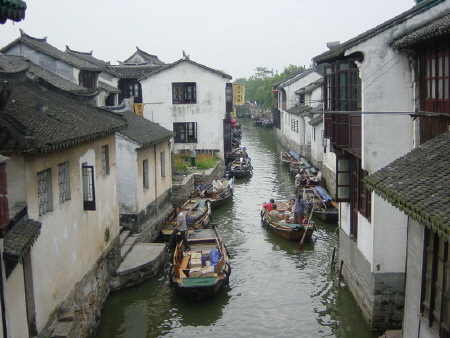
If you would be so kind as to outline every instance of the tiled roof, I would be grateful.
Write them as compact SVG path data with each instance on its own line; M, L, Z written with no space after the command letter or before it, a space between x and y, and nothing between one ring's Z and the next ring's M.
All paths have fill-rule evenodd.
M0 23L5 23L7 19L14 21L22 21L25 17L25 12L27 7L25 2L21 0L0 0Z
M32 49L41 53L62 61L72 66L81 70L101 71L100 67L94 64L73 55L66 53L47 43L47 38L38 38L32 37L28 35L21 30L21 36L0 50L4 53L17 44L22 43Z
M306 105L302 105L298 104L288 109L287 110L288 113L298 115L311 112L314 109L311 107Z
M117 77L127 79L139 79L145 76L154 72L163 66L147 65L129 65L124 64L120 65L110 65L106 67L115 73Z
M281 87L285 87L297 81L314 72L314 70L312 69L308 69L306 70L302 70L298 72L293 74L287 78L283 79L283 80L278 82L273 85L273 88Z
M0 74L3 73L17 73L22 72L28 69L29 68L29 64L26 59L25 59L21 57L13 57L4 55L0 53Z
M322 113L317 113L319 114L314 114L309 123L312 126L316 126L323 122L323 117Z
M166 70L174 67L184 62L191 64L206 70L227 79L231 79L233 78L229 75L219 70L214 69L196 62L186 58L184 58L170 64L165 65L148 74L147 74L140 78L140 80L143 80L149 77Z
M397 39L393 41L393 47L399 49L407 48L427 40L450 34L450 13L447 14L439 18L426 23L419 28L412 31Z
M133 140L141 145L141 147L146 147L153 144L156 144L172 137L173 133L169 130L156 123L137 115L135 113L127 111L127 112L116 113L123 116L123 117L127 122L127 127L121 130L120 133Z
M97 66L103 71L117 77L117 75L114 71L114 69L109 68L110 63L103 60L97 58L93 56L93 51L87 52L75 51L77 50L70 49L70 47L66 45L66 49L65 51L66 53L85 61Z
M138 47L136 47L136 52L122 63L126 64L130 64L130 60L136 55L138 55L146 61L145 64L150 65L164 65L164 61L163 63L156 55L150 54L142 50Z
M429 227L445 236L450 236L450 131L432 139L371 175L365 178L365 183L379 195L409 216L425 226Z
M17 152L48 152L70 147L85 142L89 142L98 138L110 135L126 126L125 121L113 113L94 107L87 103L75 98L39 84L29 79L23 77L12 80L8 79L11 84L12 92L3 111L0 115L0 151L5 154ZM0 80L5 77L0 72Z
M344 56L346 50L351 48L381 33L386 30L391 28L415 16L428 10L445 1L446 0L424 0L412 8L391 19L341 44L337 47L323 53L313 58L313 61L318 64L326 62L330 62L340 57Z
M22 219L5 235L4 242L4 253L12 258L20 258L27 253L38 237L40 233L41 227L41 223L30 219Z

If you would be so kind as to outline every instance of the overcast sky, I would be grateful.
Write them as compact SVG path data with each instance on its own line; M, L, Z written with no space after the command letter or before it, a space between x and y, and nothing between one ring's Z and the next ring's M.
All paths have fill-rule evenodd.
M225 1L209 0L168 0L164 1L146 0L26 0L28 7L25 20L19 23L8 23L0 26L0 45L4 46L18 36L20 27L28 34L38 37L48 36L48 42L61 49L67 44L73 49L84 51L94 50L94 55L102 59L111 61L124 60L135 51L135 45L152 54L158 55L163 62L173 62L180 58L184 49L193 60L227 72L234 78L251 75L258 65L281 71L287 64L309 65L311 58L325 51L327 41L345 41L412 7L415 0L271 0L229 0Z

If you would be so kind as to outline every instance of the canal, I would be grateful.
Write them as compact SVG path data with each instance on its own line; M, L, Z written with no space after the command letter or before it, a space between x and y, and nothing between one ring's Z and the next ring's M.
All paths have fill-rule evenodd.
M299 251L297 243L291 243L268 232L260 224L259 205L270 198L285 199L293 196L293 181L286 169L280 165L279 156L280 148L272 130L255 128L250 121L244 122L242 144L247 146L254 168L253 178L236 182L233 201L214 212L212 220L230 250L232 270L229 287L213 299L200 303L192 303L176 296L170 286L166 272L157 280L147 282L137 287L112 294L106 303L97 338L195 337L306 337L372 338L356 304L346 287L338 287L329 265L333 248L337 246L336 225L320 225L314 236L314 242L305 246L304 251Z

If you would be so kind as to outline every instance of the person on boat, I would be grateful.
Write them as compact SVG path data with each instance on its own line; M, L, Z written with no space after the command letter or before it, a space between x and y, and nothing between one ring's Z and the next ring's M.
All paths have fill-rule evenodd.
M294 217L296 224L303 224L305 212L306 210L306 204L304 200L303 199L301 194L298 194L296 201L295 199L294 210Z
M269 203L267 203L263 204L263 208L267 211L270 212L272 209L273 211L274 205L276 206L274 199L270 199Z
M299 172L298 172L295 177L295 186L298 187L301 185L302 179L302 174Z
M269 212L269 216L273 219L276 220L281 220L283 218L279 211L277 209L277 205L275 204L273 204L273 209Z
M178 208L176 209L177 215L176 224L177 222L176 229L178 233L179 233L181 238L184 242L187 247L187 237L188 229L187 224L186 213L180 210L182 209Z

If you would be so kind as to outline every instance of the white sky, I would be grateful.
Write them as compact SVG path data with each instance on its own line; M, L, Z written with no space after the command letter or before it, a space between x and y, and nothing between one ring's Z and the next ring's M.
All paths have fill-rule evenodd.
M258 65L281 71L287 64L309 65L311 58L325 51L325 42L338 40L345 41L410 8L415 4L414 0L271 0L229 0L225 1L209 0L76 0L26 0L28 7L25 21L18 23L8 23L0 26L0 45L4 46L18 37L20 27L28 34L37 37L48 36L48 42L63 50L67 43L72 49L84 51L94 50L94 55L102 59L111 61L124 60L134 52L136 46L152 54L158 55L163 62L172 62L182 57L183 48L196 61L211 67L223 70L234 77L250 76Z

